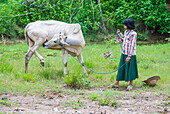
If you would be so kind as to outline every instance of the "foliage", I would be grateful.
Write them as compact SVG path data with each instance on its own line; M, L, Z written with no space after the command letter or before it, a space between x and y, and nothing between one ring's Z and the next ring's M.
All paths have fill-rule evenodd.
M91 93L90 100L94 101L98 101L99 103L99 105L104 105L113 107L117 108L119 105L119 104L116 99L113 99L109 97L105 98L106 97L100 97L97 93L93 93L92 95ZM112 94L112 96L113 96L113 95Z
M23 37L24 33L24 28L28 23L39 20L56 20L65 22L70 23L78 23L81 25L84 35L100 32L104 30L103 24L105 24L107 32L112 32L119 28L123 28L123 21L127 18L133 18L136 22L136 30L145 33L149 27L154 29L156 32L165 33L169 32L170 26L169 22L170 18L170 13L168 13L165 0L106 0L108 1L102 0L100 1L100 5L102 10L102 14L101 16L99 4L97 1L93 1L93 8L90 0L86 1L78 0L72 2L72 0L43 0L7 0L9 1L1 5L0 14L1 14L0 21L0 34L6 37L10 37L12 39ZM103 21L101 20L103 15Z
M98 94L97 93L93 93L92 95L91 93L90 100L95 101L97 100L98 96Z
M74 108L72 109L78 109L86 104L84 104L84 103L79 100L78 101L70 100L70 102L66 101L65 104L66 107L71 106Z
M168 111L168 107L170 104L170 102L163 102L165 103L157 104L157 106L161 106L164 110L166 113Z
M0 3L4 3L8 1L9 0L0 0Z
M165 38L165 40L170 41L170 36L169 38ZM170 34L170 31L167 32Z
M10 101L4 100L0 100L0 105L2 105L11 106L12 104L12 102Z
M90 84L90 82L87 78L87 76L79 75L71 74L70 76L66 76L64 77L64 81L67 85L68 86L74 88L88 88Z
M103 97L99 97L98 100L100 105L104 105L114 107L116 108L120 106L119 105L116 99L107 98Z

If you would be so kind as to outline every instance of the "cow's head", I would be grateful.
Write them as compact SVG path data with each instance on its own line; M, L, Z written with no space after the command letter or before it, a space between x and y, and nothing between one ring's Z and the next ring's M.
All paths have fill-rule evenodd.
M68 42L67 44L66 42L67 36L63 35L65 34L60 32L59 34L55 34L53 38L47 42L43 44L45 45L43 45L46 49L54 47L61 45L65 45L69 46Z

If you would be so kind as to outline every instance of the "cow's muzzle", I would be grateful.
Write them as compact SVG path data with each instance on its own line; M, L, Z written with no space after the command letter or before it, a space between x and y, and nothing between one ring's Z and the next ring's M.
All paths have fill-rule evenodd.
M45 42L43 45L44 48L48 49L49 48L46 44Z

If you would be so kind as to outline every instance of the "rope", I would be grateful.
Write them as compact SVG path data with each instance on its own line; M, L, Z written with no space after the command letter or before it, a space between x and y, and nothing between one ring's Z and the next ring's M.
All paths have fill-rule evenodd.
M104 73L100 73L95 71L91 69L86 66L85 67L93 72L97 74L110 74L115 72L122 68L126 63L123 64L123 65L116 70L112 71L113 72Z
M104 73L100 73L95 71L88 67L84 65L84 67L85 67L91 71L97 74L110 74L115 72L122 68L122 67L126 65L126 62L116 70L112 71L113 72ZM50 84L52 83L47 83L40 81L42 80L36 79L38 81L45 84ZM82 65L75 57L70 54L72 57ZM65 51L66 49L65 48L61 43L60 45ZM119 40L119 43L122 50L121 42ZM64 80L60 80L60 81L54 83L59 83L63 81ZM33 81L32 79L30 83L35 80L34 78ZM117 36L118 38L118 33ZM93 85L96 86L98 85ZM68 51L68 53L69 53L69 52Z
M93 72L97 74L110 74L115 72L122 68L126 63L126 62L116 70L112 71L113 72L104 73L100 73L95 71L88 67L84 65L86 68ZM72 57L82 65L75 57L70 54ZM59 45L65 50L66 50L64 46L61 44ZM120 46L122 45L121 44L119 40ZM123 47L121 47L121 48L122 48ZM69 52L68 51L68 53L69 53Z

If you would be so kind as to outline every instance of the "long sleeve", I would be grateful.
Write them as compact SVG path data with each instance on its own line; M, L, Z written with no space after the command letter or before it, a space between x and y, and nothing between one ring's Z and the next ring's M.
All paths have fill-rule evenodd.
M137 34L135 32L133 35L132 33L131 39L129 45L129 49L128 56L132 56L132 55L136 54L136 44Z

